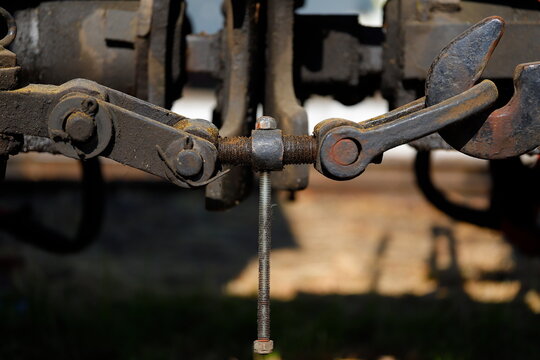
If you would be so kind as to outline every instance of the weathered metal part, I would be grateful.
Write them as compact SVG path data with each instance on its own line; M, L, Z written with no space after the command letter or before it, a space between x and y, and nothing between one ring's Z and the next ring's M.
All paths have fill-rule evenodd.
M65 129L68 136L75 142L83 143L88 141L95 133L95 124L93 116L89 114L82 112L78 111L73 113L66 118Z
M16 54L10 51L5 48L0 46L0 69L11 68L16 67L17 65L17 58Z
M148 101L159 106L170 108L174 100L176 100L181 92L181 70L182 66L180 58L184 49L181 44L182 40L182 31L184 26L185 8L185 2L182 0L152 0L152 8L148 49L147 71Z
M499 87L501 98L509 98L511 94L511 87L504 86L512 79L514 69L518 64L536 61L540 52L540 42L525 40L540 38L540 3L532 1L515 2L487 1L460 1L458 11L447 11L439 7L433 7L431 1L397 0L389 0L385 7L385 42L383 46L383 71L381 87L384 96L390 103L391 108L405 104L424 94L424 82L434 58L450 41L475 23L489 16L498 15L507 20L505 33L484 72L483 76L494 80ZM410 143L413 147L425 150L434 149L452 149L437 133Z
M20 89L0 92L0 106L2 113L0 120L0 133L14 135L50 136L57 141L56 147L65 155L77 158L101 155L130 166L164 178L182 187L202 186L213 179L217 155L217 151L213 143L205 139L168 125L177 124L183 117L136 98L123 94L90 81L78 79L59 86L43 85L29 85ZM85 143L75 143L70 141L69 136L65 131L65 121L71 113L79 111L89 114L95 111L97 141L93 137ZM203 170L194 177L183 177L176 172L177 166L173 162L178 160L178 154L186 148L185 143L192 141L190 148L200 153L204 161ZM108 131L113 132L107 145ZM50 122L42 114L50 114ZM107 115L100 120L100 112ZM24 108L24 117L20 111ZM99 141L100 135L104 141Z
M218 146L219 159L222 164L226 164L239 166L249 166L255 170L265 171L280 170L284 167L284 141L282 131L276 128L276 121L272 117L262 116L257 121L255 130L252 130L251 137L240 137L220 138ZM293 152L303 151L299 148L289 149Z
M482 2L460 1L459 10L449 12L440 8L430 8L430 4L423 8L415 5L416 1L398 0L400 8L400 24L393 23L403 35L396 51L402 51L403 79L425 79L432 60L442 48L454 38L465 31L473 24L489 16L496 15L508 20L504 37L501 41L490 63L485 69L484 76L491 79L512 78L514 69L517 64L535 61L540 51L540 44L535 41L523 41L523 39L534 39L540 37L540 4L531 2L529 8L516 8L513 2L486 3Z
M426 106L431 106L444 99L454 96L471 87L477 82L484 70L504 31L505 23L503 19L497 16L493 16L485 19L472 26L449 43L439 54L432 63L426 81Z
M226 137L248 135L251 127L255 119L256 105L259 101L259 91L256 86L257 76L255 64L259 59L260 46L259 35L260 4L258 0L238 1L227 0L224 2L225 24L221 36L221 45L223 62L221 72L223 78L218 93L218 102L215 112L215 122L221 125L219 134ZM251 191L252 174L249 169L240 167L232 168L224 166L229 171L228 175L210 184L206 189L206 208L212 210L223 210L239 204Z
M191 149L187 149L178 153L176 160L176 172L184 178L189 178L194 176L200 173L203 168L203 160L199 152L195 151Z
M76 78L85 78L135 96L135 61L134 38L127 42L126 33L135 36L134 28L138 7L138 2L128 1L63 1L61 2L42 2L37 7L24 9L15 13L19 34L10 48L18 55L19 63L23 69L22 75L28 82L57 85ZM109 39L113 34L112 29L113 25L117 32L123 34L124 41Z
M264 113L277 119L278 125L285 135L303 135L308 134L307 112L298 104L295 94L293 83L293 34L294 12L294 0L283 0L281 1L268 1L267 6L266 71ZM303 165L285 167L283 171L272 173L274 188L288 190L302 190L308 185L308 167Z
M75 78L85 78L164 107L169 107L181 92L183 65L181 60L184 51L182 33L184 25L184 1L156 0L136 1L79 1L41 2L35 7L28 7L14 13L20 33L13 43L11 49L18 54L20 64L23 68L22 77L28 82L58 85Z
M487 80L465 92L429 108L424 108L425 100L422 98L388 113L361 123L357 123L343 119L326 119L315 126L314 137L306 136L284 135L282 139L283 152L274 145L270 154L263 153L274 161L278 158L282 161L282 165L304 163L302 164L314 163L318 171L334 179L345 180L359 175L370 162L380 162L382 153L391 148L434 132L457 121L484 110L497 100L497 88L491 81ZM231 137L229 138L220 138L218 144L218 160L223 164L254 166L254 156L253 137ZM262 165L258 169L265 169ZM280 135L274 134L274 138Z
M19 76L20 68L17 64L17 57L14 53L5 48L11 44L16 37L17 27L13 16L8 11L1 7L0 8L0 15L4 20L6 24L7 32L5 36L0 41L0 90L8 90L17 87L19 80Z
M55 148L54 143L51 139L42 137L28 135L24 135L22 145L21 152L44 152L54 154L59 154L58 150Z
M489 115L476 116L463 123L454 124L440 132L442 138L454 148L471 156L487 159L497 159L517 156L532 150L540 144L540 106L537 94L540 89L540 63L520 64L516 69L514 77L515 92L513 97L507 105ZM434 62L426 83L426 106L434 104L471 87L478 80L503 32L504 20L497 17L490 17L478 23L452 41Z
M161 159L167 166L168 170L166 174L168 180L180 186L189 187L196 187L203 186L214 180L213 176L215 171L217 155L216 150L212 143L201 139L197 139L194 137L187 136L181 137L171 142L164 151L159 145L156 145L156 149ZM196 161L198 156L201 161ZM191 157L191 161L185 162Z
M49 136L56 144L57 150L68 157L85 159L94 157L100 155L107 147L111 139L113 131L113 125L110 113L106 108L101 108L95 98L78 93L68 93L62 99L52 110L49 116L48 124ZM75 128L72 124L74 117L90 120L91 131L87 130L85 132L90 134L86 140L82 140L84 134L78 132L80 129Z
M296 14L294 22L294 56L295 78L295 91L298 98L304 100L313 94L328 95L345 104L351 105L357 103L378 89L382 70L382 44L384 40L383 28L367 27L360 25L356 14L346 15L300 15Z
M314 163L317 155L317 138L307 135L282 135L283 151L283 165L302 164L310 164ZM252 166L252 139L249 137L231 137L229 138L220 138L218 144L218 159L220 163L238 166Z
M271 171L283 169L283 162L284 148L282 135L282 131L278 129L270 129L253 130L251 138L251 153L253 169L258 170Z
M220 34L204 34L188 34L186 37L186 71L189 77L200 74L207 75L211 77L218 78L220 73L221 65L220 57L221 49L220 43L221 39Z
M20 68L17 64L17 58L15 54L1 46L0 47L0 90L7 90L12 89L17 87L19 83L19 78Z
M277 124L276 120L272 117L268 116L262 116L257 119L255 126L255 130L273 130L277 129Z
M491 113L486 122L493 126L485 135L483 126L477 133L478 141L475 152L485 158L499 159L517 156L532 151L540 145L540 62L521 64L516 68L514 80L515 92L509 103L505 106Z
M319 127L319 151L316 169L328 177L338 180L345 180L353 178L361 174L372 161L386 150L437 131L444 127L484 110L496 101L498 94L496 86L490 80L486 80L471 89L438 104L399 118L382 119L378 118L357 124L341 119L331 119Z
M8 11L1 7L0 8L0 15L4 20L6 24L7 31L5 36L0 40L0 47L8 47L13 41L16 37L17 32L17 28L15 20L13 16Z
M273 352L274 344L272 340L266 340L268 341L260 340L255 340L253 344L253 348L254 352L258 354L263 355L269 354Z
M218 128L213 124L206 120L200 119L190 119L184 118L172 126L175 128L205 139L215 144L218 142L219 132Z
M259 183L260 187L259 192L259 216L258 239L258 254L259 266L257 312L257 340L254 341L254 352L261 354L270 354L273 350L273 343L270 339L270 262L271 240L272 218L272 212L271 193L272 189L270 172L264 171L260 173Z
M457 124L441 132L444 139L458 150L471 156L486 159L503 159L522 155L540 146L540 99L538 95L540 91L540 62L521 64L516 69L514 82L515 92L508 104L486 116L476 116L464 124Z

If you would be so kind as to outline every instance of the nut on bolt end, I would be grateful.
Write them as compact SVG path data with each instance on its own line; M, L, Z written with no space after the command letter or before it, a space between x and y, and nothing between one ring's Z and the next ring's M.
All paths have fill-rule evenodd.
M65 130L72 140L81 143L88 141L94 135L95 129L95 122L93 116L90 115L81 111L76 111L67 118L65 126Z
M256 124L256 130L273 130L277 128L277 124L276 120L272 117L268 116L262 116L257 119Z
M258 354L265 355L269 354L273 352L274 345L272 340L255 340L253 344L253 348L254 352Z
M251 142L251 147L252 165L255 170L263 171L283 170L284 147L282 131L277 128L277 124L275 119L269 116L260 116L256 122L256 129L252 131Z

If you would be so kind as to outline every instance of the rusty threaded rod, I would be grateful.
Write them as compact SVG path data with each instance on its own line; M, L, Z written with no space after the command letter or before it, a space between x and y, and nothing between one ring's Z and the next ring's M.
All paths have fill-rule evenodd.
M258 312L257 317L258 327L257 338L261 341L270 341L270 262L271 240L272 218L271 189L271 183L270 172L264 171L260 173L259 186L259 222L258 245L259 274L258 291L258 300L257 304Z
M310 164L315 162L317 151L317 141L315 137L307 135L283 135L284 152L283 165L296 164ZM221 163L233 165L248 166L252 164L251 155L251 137L228 137L220 138L218 144L218 158Z

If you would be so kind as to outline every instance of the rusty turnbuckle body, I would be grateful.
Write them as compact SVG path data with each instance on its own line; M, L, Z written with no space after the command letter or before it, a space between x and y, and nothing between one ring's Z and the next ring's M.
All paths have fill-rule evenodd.
M304 164L311 164L315 163L317 155L317 137L308 135L283 135L283 165ZM252 166L252 141L251 137L245 137L239 136L237 137L228 137L220 138L218 144L218 160L224 164L243 166Z

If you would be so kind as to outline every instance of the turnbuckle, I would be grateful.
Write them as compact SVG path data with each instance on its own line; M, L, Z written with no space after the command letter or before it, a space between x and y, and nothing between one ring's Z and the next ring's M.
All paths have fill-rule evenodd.
M494 83L485 79L483 82L451 98L424 109L424 97L386 114L363 122L357 123L348 120L335 118L326 120L317 125L313 136L303 135L283 135L279 129L263 130L254 130L251 137L231 137L218 139L218 160L223 164L250 166L259 171L280 170L287 164L315 164L315 168L324 175L335 180L348 180L360 175L371 162L379 162L384 151L438 131L449 125L458 122L483 111L493 104L497 98L498 92Z

